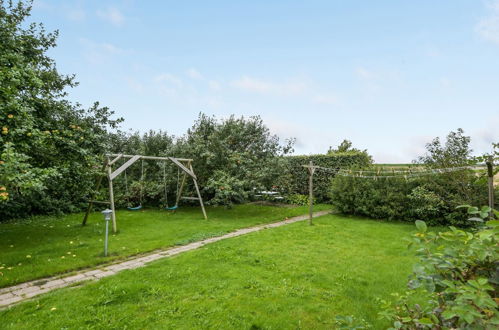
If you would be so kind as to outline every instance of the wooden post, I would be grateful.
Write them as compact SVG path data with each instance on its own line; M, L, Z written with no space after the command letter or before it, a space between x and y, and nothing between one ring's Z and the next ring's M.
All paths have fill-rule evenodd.
M493 159L491 156L488 161L486 161L487 170L488 184L488 199L489 207L494 210L494 187L493 183L494 179L493 166ZM491 220L494 216L494 214L492 210L490 213Z
M313 177L315 170L315 168L312 161L311 160L308 167L309 175L309 225L313 225L312 219L313 217Z
M197 181L197 179L193 177L193 180L197 194L199 199L199 203L200 203L205 220L207 220L207 216L202 198L200 192ZM189 169L192 171L190 172L194 172L191 164L189 162Z
M185 184L187 174L183 171L183 174L181 184L179 189L177 193L176 199L175 206L178 206L181 196L182 195ZM187 164L189 168L193 168L191 167L191 163L189 160Z
M88 218L93 206L93 203L95 203L96 195L98 192L100 188L104 174L100 173L100 174L96 181L95 189L90 199L84 218L82 222L82 226L85 226L87 222ZM104 171L107 165L107 161L105 161L103 166L102 171Z
M112 174L112 166L108 164L107 169L109 185L109 190L110 204L112 212L112 214L113 232L115 233L117 232L117 228L115 210L114 198L113 185L113 180L111 176ZM108 158L108 162L109 164L109 160Z

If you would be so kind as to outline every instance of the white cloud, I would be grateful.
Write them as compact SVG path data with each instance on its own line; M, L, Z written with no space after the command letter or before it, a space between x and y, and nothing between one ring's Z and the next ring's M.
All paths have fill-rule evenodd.
M433 46L429 46L425 49L424 54L425 56L433 58L437 58L442 56L443 55L440 49L437 48Z
M68 9L67 9L65 14L68 19L72 21L79 22L81 22L85 20L86 18L86 13L83 9L79 8L72 8Z
M487 41L494 43L499 44L499 0L487 2L487 6L489 10L489 14L485 17L480 20L476 26L475 30L481 38Z
M154 78L155 81L159 83L165 83L168 85L178 88L182 88L184 84L183 83L181 79L169 73L165 73L159 75Z
M83 55L88 62L95 64L100 64L105 62L114 56L126 53L127 51L114 45L110 43L98 43L88 39L82 38L81 37L80 42L84 48Z
M214 80L210 80L208 83L209 88L212 90L217 91L221 89L221 87L220 83Z
M121 12L120 10L115 7L108 7L107 9L103 10L97 10L96 15L100 18L105 21L110 23L115 26L121 26L123 25L125 21L125 17Z
M357 67L355 70L355 72L357 75L359 77L366 80L373 78L373 73L370 71L363 67Z
M127 84L130 88L132 90L138 93L142 93L144 90L144 85L132 77L125 77Z
M499 143L499 131L497 128L499 124L499 116L495 116L487 119L487 124L483 125L480 129L476 129L470 134L472 139L471 144L475 154L490 153L492 148L492 143Z
M334 105L338 103L338 102L337 98L333 95L317 95L311 98L314 103L328 105Z
M239 89L251 92L259 93L264 94L281 94L286 95L303 93L307 88L307 84L303 82L295 81L297 82L290 82L276 83L262 80L254 78L248 76L244 76L239 79L232 82L231 85Z
M194 68L191 68L186 71L188 72L186 72L189 77L196 80L203 80L204 78L202 74Z
M448 88L451 87L451 82L449 78L445 77L441 77L439 80L439 82L440 86L444 88Z

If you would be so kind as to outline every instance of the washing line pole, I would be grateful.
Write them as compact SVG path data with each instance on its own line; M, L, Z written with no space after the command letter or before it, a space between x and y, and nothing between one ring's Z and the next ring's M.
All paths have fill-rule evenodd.
M493 182L494 178L493 167L493 159L491 155L488 160L486 162L487 169L488 185L488 197L489 207L494 210L494 187ZM494 215L492 209L490 213L490 218L492 219Z
M318 166L314 166L313 161L309 161L309 165L301 165L304 167L308 169L309 189L309 225L313 225L312 218L313 220L313 176L317 167Z

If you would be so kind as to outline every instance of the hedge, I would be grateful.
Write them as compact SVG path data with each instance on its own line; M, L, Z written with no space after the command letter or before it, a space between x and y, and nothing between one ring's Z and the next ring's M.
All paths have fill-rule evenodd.
M463 204L480 205L487 205L487 189L486 182L477 178L475 174L469 171L465 171L404 180L403 178L392 179L380 178L378 180L337 176L332 182L331 193L332 203L337 210L345 214L359 215L377 219L398 220L412 222L416 220L423 220L432 225L444 225L467 226L472 224L466 219L470 216L462 209L456 209L456 207Z
M330 168L334 169L339 168L350 168L365 167L371 165L371 159L367 153L359 152L346 152L342 153L311 155L289 156L283 158L283 172L279 179L279 188L285 194L308 194L308 170L301 165L307 165L311 161L318 166ZM322 170L317 170L314 175L314 196L318 202L326 202L330 201L330 192L331 179L334 177L334 173Z

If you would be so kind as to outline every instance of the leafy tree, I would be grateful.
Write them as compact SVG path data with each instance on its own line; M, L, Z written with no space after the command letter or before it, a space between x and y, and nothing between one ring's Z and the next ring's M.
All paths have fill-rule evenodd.
M112 112L96 103L88 110L82 109L80 105L67 101L67 89L77 86L74 75L63 75L58 72L54 60L47 56L47 51L56 46L58 31L47 33L42 24L33 23L26 25L31 9L31 2L5 2L0 0L0 163L0 219L35 213L72 211L77 209L93 176L93 166L100 162L100 155L104 150L108 128L114 128L121 120L110 120Z
M356 151L361 151L352 147L352 143L350 140L344 139L336 149L329 147L328 153L339 152Z
M282 161L282 156L291 152L293 141L287 141L282 145L277 136L271 134L269 130L258 116L248 118L231 116L224 120L219 121L214 117L210 117L201 113L194 125L190 128L185 136L178 140L176 154L186 157L195 159L195 170L206 197L214 203L230 206L232 202L237 202L245 200L252 194L254 189L270 188L276 178L280 173Z
M417 159L417 163L421 163L431 167L445 167L462 166L470 163L472 150L470 147L471 138L464 135L464 129L458 128L456 132L451 132L447 135L445 144L443 146L438 136L429 143L426 144L427 153Z
M347 139L344 139L336 148L330 147L329 148L327 153L328 155L347 154L361 154L368 158L370 163L372 163L372 156L369 155L367 149L361 150L353 147L353 145L351 141Z

